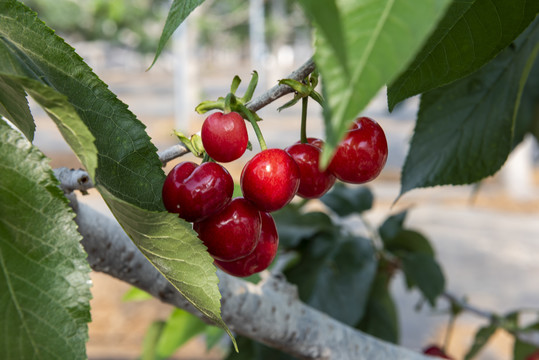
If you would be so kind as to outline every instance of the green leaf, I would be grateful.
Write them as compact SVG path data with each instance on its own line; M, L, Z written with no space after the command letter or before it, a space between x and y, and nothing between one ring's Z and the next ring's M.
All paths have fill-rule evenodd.
M191 224L181 219L175 214L164 212L154 212L139 208L115 197L104 189L99 189L102 195L123 228L143 254L186 299L217 325L226 330L233 340L233 337L220 316L220 295L217 284L218 280L212 258L192 228Z
M389 282L390 280L388 275L379 273L374 280L366 308L365 315L357 327L358 329L378 338L395 344L399 342L399 326L397 309L393 299L389 291Z
M162 360L156 354L157 344L165 325L165 321L154 321L150 326L147 331L143 341L142 348L141 360Z
M0 115L2 115L18 127L21 132L25 135L28 140L33 141L35 126L29 107L24 90L17 84L9 79L9 77L0 76Z
M514 135L512 147L516 147L523 139L528 132L534 133L537 128L533 129L539 122L539 58L536 57L535 61L529 75L520 99L520 107L519 105L515 124ZM535 136L539 139L537 135L539 132Z
M181 309L174 309L167 320L158 340L157 347L157 356L164 358L169 358L176 350L182 346L193 337L202 333L205 329L207 325L197 317Z
M383 239L386 250L398 254L399 252L416 253L422 253L434 257L434 251L430 243L427 238L417 231L405 229L399 232L393 237L389 239L387 238L381 238Z
M425 92L450 83L474 72L492 59L511 43L535 18L539 10L539 2L527 0L468 0L464 1L454 1L434 32L413 61L402 75L388 87L388 103L391 111L398 102L408 97Z
M300 297L306 303L349 325L355 325L364 315L370 288L376 274L377 262L371 242L366 238L348 236L341 239L334 235L321 234L307 242L301 258L298 264L286 272L288 280L297 285Z
M158 45L155 56L150 68L154 65L165 46L167 42L175 31L193 10L204 2L204 0L174 0L169 11L161 36Z
M213 326L207 326L204 331L206 343L206 350L209 351L219 343L223 338L226 334L226 333L223 329Z
M431 255L424 253L408 253L401 256L403 270L409 283L417 286L423 295L433 307L435 304L436 298L441 295L445 287L445 278L439 265Z
M444 13L449 0L418 0L411 2L407 0L385 0L379 1L357 0L336 0L341 22L341 28L344 34L347 61L349 72L344 71L331 43L325 32L320 31L316 32L315 53L315 61L322 75L323 93L328 105L324 115L326 134L326 141L321 160L322 166L326 166L335 147L349 126L361 111L384 85L390 82L403 70L435 26L438 20Z
M293 360L298 359L290 355L286 354L281 351L274 348L269 347L265 345L252 340L246 337L240 336L242 337L238 337L238 343L241 350L239 353L231 351L225 360L265 360L269 359L274 360Z
M534 354L539 354L539 350L535 344L530 344L523 340L522 340L515 336L515 339L513 351L513 360L528 360L528 357ZM524 329L520 329L519 333L525 333L528 331L532 331L536 332L539 331L539 323L535 323L528 326Z
M90 290L89 268L85 253L80 244L81 237L73 220L74 216L44 155L35 148L15 130L0 119L0 239L0 311L2 319L0 329L0 348L4 359L86 358L85 345L88 338L87 324L90 320L89 301L91 297Z
M0 0L0 75L24 79L26 90L39 94L47 101L50 108L71 115L70 111L62 104L55 102L61 98L55 98L52 92L42 93L48 87L65 96L95 138L95 145L98 151L98 166L96 170L95 183L99 184L117 197L140 207L150 210L162 210L161 189L165 177L155 148L145 131L145 127L90 69L71 47L40 21L33 12L21 3L11 0ZM77 131L74 135L82 145L88 146L88 140L81 137ZM67 131L71 131L71 125L63 124L68 127ZM64 117L59 119L64 122Z
M279 236L279 241L280 245L286 248L294 248L298 246L302 240L308 239L322 232L334 232L335 226L327 214L320 212L314 212L302 213L300 212L292 206L288 206L272 214L276 223Z
M468 77L422 95L418 117L411 145L403 169L401 181L401 195L414 188L451 184L467 184L476 182L495 173L503 164L512 149L514 124L520 95L530 67L539 47L539 20L536 20L528 30L517 39L514 49L509 48L477 72Z
M379 233L384 243L388 243L397 236L397 234L403 230L403 225L407 214L407 210L406 210L399 213L389 216L379 228Z
M342 24L339 11L336 4L336 0L320 0L316 1L308 0L298 0L307 16L314 24L315 28L322 33L328 44L332 49L342 70L345 74L349 73L347 61L347 52L344 32L342 28Z
M140 289L133 286L122 296L122 301L128 302L131 301L141 301L153 299L153 296L145 291Z
M496 331L498 327L494 324L490 324L483 327L478 330L475 336L473 344L465 356L465 360L469 360L476 356L488 341L490 338Z
M334 185L332 190L323 196L320 200L338 215L343 217L363 212L372 208L374 198L372 193L368 187L349 187L339 182Z

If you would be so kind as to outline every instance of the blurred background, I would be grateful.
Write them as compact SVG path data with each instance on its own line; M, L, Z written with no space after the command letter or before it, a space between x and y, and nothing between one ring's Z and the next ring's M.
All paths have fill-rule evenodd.
M312 56L310 27L301 10L292 0L206 0L173 35L161 57L149 71L171 1L164 0L24 0L32 9L82 56L95 72L147 127L147 131L160 152L178 142L172 133L175 129L189 135L199 131L204 117L193 110L199 102L227 95L233 76L238 74L243 81L237 93L242 94L253 70L259 71L260 79L255 96L264 92ZM467 296L471 303L484 310L502 313L521 308L536 308L539 303L539 289L537 285L539 242L539 152L536 140L530 137L519 146L499 173L476 186L442 187L411 191L394 204L400 189L400 168L404 163L414 124L419 99L412 98L399 105L393 113L388 113L384 88L362 114L376 119L385 130L389 145L389 160L380 177L368 185L375 193L375 208L366 215L376 225L388 215L410 207L407 225L420 231L432 241L445 272L448 290L460 296ZM129 286L103 274L93 273L92 322L89 327L88 355L90 359L136 359L140 356L144 335L153 320L168 318L172 308L157 301L125 302L122 298ZM444 301L439 301L436 311L426 306L418 308L420 294L407 291L402 278L397 278L392 289L397 300L401 323L401 344L417 351L430 344L444 341L448 317ZM263 119L261 127L269 147L284 148L299 139L300 105L278 113L277 108L290 99L288 95L258 112ZM52 168L64 166L78 168L80 164L44 112L34 105L32 109L37 125L35 144L51 159ZM477 327L486 324L486 319L467 313L457 319L448 353L460 359L472 342ZM226 343L207 352L202 337L191 341L175 354L175 359L222 359L226 352ZM509 335L498 332L481 353L478 359L511 359L512 344ZM309 110L308 136L323 137L323 123L319 106L311 101ZM226 166L237 181L243 165L259 149L252 132L254 151ZM107 213L107 209L95 190L78 199ZM167 164L166 171L176 164L177 160ZM181 160L193 158L188 155Z

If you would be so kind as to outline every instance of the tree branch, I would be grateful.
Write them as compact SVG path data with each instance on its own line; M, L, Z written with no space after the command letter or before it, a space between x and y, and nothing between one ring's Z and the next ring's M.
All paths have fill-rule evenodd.
M252 284L218 271L220 282L219 287L222 297L221 311L223 320L228 324L232 331L304 359L355 359L360 360L393 359L412 360L429 358L420 354L382 341L358 331L302 303L298 298L296 288L286 282L279 276L266 276L258 285ZM207 321L149 262L130 240L117 222L86 205L74 203L73 207L77 214L76 220L83 238L82 244L87 252L90 265L95 271L103 272L146 291L162 301L186 310Z

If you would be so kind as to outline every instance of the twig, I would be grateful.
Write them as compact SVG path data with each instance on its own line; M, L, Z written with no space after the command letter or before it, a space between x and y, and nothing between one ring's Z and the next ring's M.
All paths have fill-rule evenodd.
M61 167L53 170L55 176L60 182L60 186L65 193L70 193L74 191L74 190L78 190L84 193L89 189L94 186L88 174L85 170L79 169L69 169L65 167Z

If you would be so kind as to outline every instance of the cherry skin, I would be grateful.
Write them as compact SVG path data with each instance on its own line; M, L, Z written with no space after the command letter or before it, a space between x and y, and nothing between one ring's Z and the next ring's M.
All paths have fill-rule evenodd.
M248 134L245 122L241 115L235 112L225 114L221 112L217 112L208 116L203 123L201 131L201 136L204 148L208 155L216 161L221 162L230 162L235 160L242 156L247 148L248 140Z
M356 184L361 184L372 180L377 177L386 163L388 151L387 143L385 135L381 127L373 120L367 117L362 117L357 119L342 141L337 147L335 154L330 163L329 170L339 179L345 182Z
M259 210L267 212L275 211L283 207L290 202L296 193L299 186L300 176L300 172L298 166L291 156L281 149L266 149L253 157L243 168L240 181L242 191L245 198L253 203Z
M430 355L434 357L442 358L447 359L451 359L439 346L435 345L430 345L423 350L423 354Z
M239 197L232 200L222 211L203 221L194 224L194 229L206 246L209 252L216 260L225 261L234 261L244 257L252 253L258 243L260 235L262 223L260 212L249 202L243 198Z
M307 143L316 147L322 150L324 145L324 141L318 138L310 137L307 138ZM300 141L295 142L300 145L301 141Z
M294 160L297 164L300 170L300 184L297 193L301 197L309 199L318 198L325 194L334 184L336 180L335 176L330 171L320 171L319 166L319 160L321 152L320 148L307 143L305 144L297 143L285 149L285 150Z
M278 249L279 239L275 223L272 216L269 213L261 212L262 226L259 241L253 252L249 255L241 259L229 262L226 262L215 260L214 264L228 274L239 277L246 277L264 270L271 264L274 259Z
M165 179L162 190L162 199L165 207L169 212L174 213L179 213L179 205L177 199L177 194L180 187L188 176L196 169L198 165L192 162L186 161L178 164L169 172Z
M164 183L162 192L164 205L169 212L178 213L180 217L188 221L193 222L200 221L218 212L226 206L231 200L233 192L234 186L232 178L228 171L219 164L210 162L198 165L188 162L184 162L175 166L167 176Z

